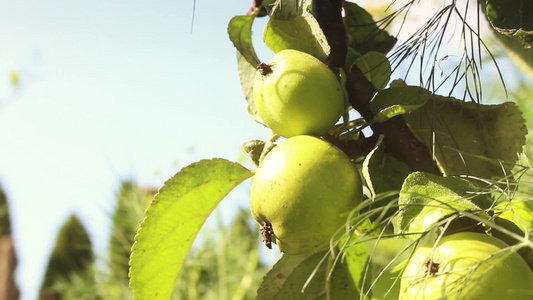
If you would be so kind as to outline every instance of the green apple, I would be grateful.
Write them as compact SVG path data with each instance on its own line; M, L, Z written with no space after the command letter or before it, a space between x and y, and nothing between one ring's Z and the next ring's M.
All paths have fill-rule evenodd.
M251 192L251 211L254 218L262 227L263 236L268 247L273 240L283 253L290 254L299 254L310 253L324 248L338 229L346 223L348 213L362 201L362 183L358 172L348 156L338 148L319 138L311 136L297 136L288 139L273 148L262 161L257 170L252 181Z
M533 274L526 263L517 253L507 249L508 245L500 240L486 234L469 232L460 232L443 237L437 245L429 245L418 248L414 253L406 267L402 276L400 291L400 299L408 300L453 299L473 300L504 299L533 299Z
M278 52L271 61L265 64L260 64L254 81L253 90L254 99L258 114L267 126L271 128L274 132L286 137L290 137L298 135L314 135L319 136L325 134L340 118L344 112L345 106L343 89L338 78L326 65L316 58L304 52L288 49Z

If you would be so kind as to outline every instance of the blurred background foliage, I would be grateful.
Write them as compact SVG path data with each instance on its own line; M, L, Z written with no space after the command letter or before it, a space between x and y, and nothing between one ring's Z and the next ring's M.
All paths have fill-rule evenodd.
M9 212L9 207L6 195L3 190L0 184L0 299L13 300L18 299L20 295L18 288L15 282L15 272L17 264L17 260L14 243L11 234L11 224Z
M140 187L134 180L123 180L116 194L116 206L111 216L112 224L108 256L102 263L98 263L95 259L91 240L85 226L76 215L71 215L64 223L58 233L55 245L48 262L41 287L40 298L48 300L61 299L131 299L132 295L128 284L128 261L135 233L143 219L144 212L157 190L151 187ZM270 267L269 263L260 259L261 240L255 224L251 223L249 211L242 208L230 223L224 225L217 215L218 228L205 228L186 260L176 283L173 299L211 299L224 300L255 299L257 288ZM500 103L507 99L515 101L522 110L530 132L532 132L533 108L530 101L533 94L533 79L524 75L529 74L533 64L533 49L516 42L517 37L503 37L496 32L484 37L484 41L491 50L493 56L501 66L506 66L505 70L507 89L503 90L499 76L487 76L483 78L488 91L485 98L488 103ZM13 300L20 298L14 279L16 263L16 252L12 242L8 200L0 187L0 275L0 299ZM518 194L528 201L533 200L533 172L531 165L533 150L530 133L521 162L526 170L521 178ZM383 2L378 2L368 9L377 19L381 19L379 14L383 12ZM18 72L14 71L10 75L13 91L18 90L20 81ZM0 97L0 109L12 100L12 94ZM488 62L492 59L487 56L482 59ZM514 61L509 55L509 51L515 56ZM513 67L512 63L517 63L518 67Z
M133 299L127 277L129 256L135 233L144 216L144 211L157 191L153 188L140 187L137 183L131 180L123 180L116 195L116 206L112 216L112 227L107 262L100 265L95 262L90 239L84 226L75 215L70 216L59 231L54 249L50 257L40 294L40 300L71 299ZM206 228L190 253L176 283L173 299L210 299L224 300L255 299L257 288L268 268L267 263L261 261L259 251L261 244L255 225L251 223L248 210L241 209L230 223L223 225L221 216L216 216L217 228Z

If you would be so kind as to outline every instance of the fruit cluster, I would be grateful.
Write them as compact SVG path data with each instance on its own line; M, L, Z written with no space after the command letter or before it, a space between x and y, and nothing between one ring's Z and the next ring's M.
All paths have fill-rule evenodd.
M357 167L345 153L322 138L339 120L345 111L345 96L339 78L322 62L309 54L294 50L283 50L278 52L270 62L260 64L255 77L253 95L259 117L275 134L288 138L271 149L265 149L252 182L251 193L251 210L253 218L260 224L264 243L270 248L274 242L283 253L291 255L313 253L327 248L330 243L342 235L348 214L363 200L362 183ZM485 233L461 231L440 236L435 243L431 242L416 249L407 261L400 280L396 281L396 292L374 293L374 297L380 297L386 294L403 299L533 299L533 273L528 264L518 252L509 249L509 245L495 237Z
M345 223L349 212L360 203L362 196L362 184L358 171L345 153L320 137L328 131L339 120L345 109L343 89L337 76L322 62L309 54L294 50L281 50L268 64L259 64L254 86L254 99L259 116L276 134L289 138L273 148L260 163L253 180L251 191L251 209L253 217L260 225L264 241L269 248L274 241L285 254L303 254L317 251L326 247L334 235Z

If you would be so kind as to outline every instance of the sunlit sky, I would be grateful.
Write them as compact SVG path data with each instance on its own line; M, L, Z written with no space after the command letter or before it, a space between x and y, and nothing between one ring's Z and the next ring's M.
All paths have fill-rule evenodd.
M159 186L182 167L201 158L221 157L236 161L240 154L240 145L249 139L267 139L269 131L247 116L236 69L235 50L227 37L226 26L231 17L246 13L251 1L247 0L216 2L197 1L193 24L193 1L158 1L118 0L70 1L62 0L40 1L0 1L0 132L0 183L8 195L19 264L16 279L22 291L22 299L35 299L49 254L59 227L71 212L78 214L90 232L98 254L103 255L107 246L109 219L120 179L134 178L144 185ZM248 199L246 183L224 200L227 215L238 206L246 206ZM8 74L13 70L20 73L20 88L13 96ZM271 53L261 48L257 50L262 61L270 59ZM255 39L261 41L260 32Z
M192 32L193 1L69 1L55 0L51 1L0 1L0 100L0 181L8 196L19 262L17 280L22 290L22 299L35 299L42 275L58 229L71 212L80 216L92 235L97 251L102 254L106 247L110 213L114 204L114 195L122 178L133 178L145 185L159 186L183 166L200 158L223 157L235 161L239 156L241 143L251 139L268 137L268 131L247 116L236 69L235 50L227 38L226 27L231 16L245 13L250 1L231 1L226 4L197 1ZM10 97L9 73L13 70L20 72L21 88L14 97ZM227 202L246 205L248 200L245 192L236 191Z

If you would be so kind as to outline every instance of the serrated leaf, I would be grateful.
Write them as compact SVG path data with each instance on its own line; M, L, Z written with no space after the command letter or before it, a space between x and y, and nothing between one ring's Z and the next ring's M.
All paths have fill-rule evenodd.
M270 18L281 19L290 19L297 15L302 14L303 11L301 5L303 1L297 0L278 0L276 1L272 1L272 8L270 14ZM262 4L265 5L265 3Z
M344 258L343 263L347 266L347 270L352 280L355 284L356 289L359 294L367 294L371 283L368 278L373 278L368 267L370 260L370 255L367 247L365 243L357 243L343 250ZM354 299L354 296L349 298Z
M431 95L429 91L420 87L414 86L404 86L402 87L393 87L378 91L370 103L370 108L374 115L373 122L383 122L395 116L402 114L406 114L415 111L427 103Z
M177 277L184 260L195 238L204 222L219 203L232 189L246 179L252 176L252 172L240 165L223 159L200 160L184 168L165 183L161 188L148 209L144 220L135 238L130 263L130 284L133 290L135 299L169 299Z
M240 54L244 57L249 64L255 67L260 63L260 61L255 52L252 42L252 28L253 22L259 12L258 8L254 13L249 15L243 16L236 16L231 19L228 25L227 31L230 39L233 44L237 49Z
M328 257L323 262L322 260L327 253L323 252L317 253L308 255L284 255L266 275L261 285L258 290L257 300L292 299L292 300L309 299L351 299L356 298L357 293L344 264L336 264L329 283L327 282L328 270ZM306 283L315 270L318 265L319 267L308 285L303 289ZM334 297L330 294L327 293L334 293Z
M293 49L308 53L321 60L325 60L329 54L330 48L326 38L315 18L309 13L305 12L301 15L297 15L289 19L270 18L264 31L264 40L267 46L276 53L285 49Z
M487 179L509 176L511 167L517 161L517 156L522 150L527 132L527 127L520 111L516 104L509 102L496 105L483 105L471 102L465 102L449 97L431 96L430 100L418 110L403 116L410 129L421 142L429 149L433 149L438 166L444 175L469 175Z
M410 238L419 238L415 233L421 233L431 229L433 225L443 218L459 211L476 211L490 207L491 203L490 196L484 193L478 193L479 188L467 180L456 177L444 177L432 174L421 172L414 172L407 177L400 192L399 202L400 210L397 220L398 229L400 233L408 233Z
M378 27L376 23L368 12L353 2L344 1L344 7L345 15L344 22L347 30L349 46L361 54L361 55L371 51L376 51L385 54L391 50L397 40L396 38L390 35L384 30Z
M355 62L357 66L368 80L378 89L383 89L390 80L391 72L391 67L389 62L386 56L379 52L371 51L358 58Z
M406 164L391 156L385 153L385 147L383 143L381 143L382 139L380 138L376 146L364 159L362 167L362 173L367 186L374 197L378 194L391 191L399 191L406 177L409 175L410 171Z

